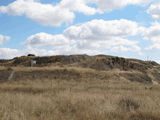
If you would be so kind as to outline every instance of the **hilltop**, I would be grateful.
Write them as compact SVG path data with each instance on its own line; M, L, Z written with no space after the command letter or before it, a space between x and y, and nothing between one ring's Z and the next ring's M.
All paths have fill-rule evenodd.
M14 70L14 76L13 74L12 80L24 79L57 79L59 78L64 79L96 79L94 78L103 79L125 79L130 81L134 81L144 83L154 83L159 84L160 82L160 65L157 63L153 61L145 61L134 59L129 59L120 57L103 55L90 56L86 55L72 55L64 56L66 55L50 56L46 56L42 57L36 56L29 55L31 56L27 56L17 57L10 60L0 60L1 71L0 74L0 81L4 81L8 80L10 75L12 74ZM37 61L36 62L36 63L31 69L31 60Z

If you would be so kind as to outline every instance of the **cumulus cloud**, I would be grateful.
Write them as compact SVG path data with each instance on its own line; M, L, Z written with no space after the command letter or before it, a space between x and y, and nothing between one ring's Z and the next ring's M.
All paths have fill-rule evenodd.
M35 48L29 48L21 50L17 49L5 48L0 48L0 59L10 59L16 57L25 56L23 55L28 55L30 53L40 56L52 55L56 55L57 54L56 51L52 50L41 49Z
M75 12L80 12L87 15L93 15L97 13L102 13L108 11L106 12L119 8L121 8L128 5L144 5L155 0L62 0L58 3L56 5L50 4L44 4L35 0L17 0L13 2L6 6L0 6L0 13L8 14L12 15L16 15L20 16L25 15L29 18L43 25L52 26L59 26L63 23L69 23L73 21L75 17ZM88 4L93 4L97 7L94 7Z
M26 48L22 50L10 49L4 48L0 49L0 55L1 57L10 58L17 56L25 55L29 53L32 53L41 56L46 55L67 54L87 54L91 55L100 54L106 54L112 52L117 53L132 52L142 54L141 49L138 44L140 43L136 40L130 40L129 37L133 37L139 35L139 33L141 33L143 29L135 22L128 20L122 19L120 20L112 20L108 21L102 20L93 20L82 24L76 25L71 26L64 30L65 31L61 34L54 34L56 35L45 33L39 33L29 36L23 44Z
M156 1L156 4L151 4L148 10L147 9L147 13L151 15L152 18L156 20L160 19L160 1L158 4Z
M89 22L80 25L74 26L72 26L68 28L64 31L64 35L69 39L71 40L75 40L77 48L82 49L108 49L111 51L121 50L124 51L140 51L140 48L137 46L138 42L137 41L127 40L127 37L131 36L135 36L141 31L141 27L138 26L136 22L131 21L123 19L119 20L106 21L102 20L93 20ZM122 47L117 47L120 46Z
M136 22L130 21L125 19L117 20L106 21L101 19L102 20L93 20L86 23L80 25L72 26L66 29L64 33L66 36L72 39L74 38L85 39L102 39L110 37L114 37L118 36L120 37L133 36L137 34L138 34L139 30L138 26Z
M96 1L95 2L101 10L106 11L111 11L111 10L120 8L124 7L128 5L145 5L155 0L94 0L92 1Z
M1 45L5 42L9 41L10 39L10 37L9 36L5 36L0 34L0 45Z
M58 26L62 24L62 23L71 22L74 18L74 13L72 12L68 9L62 7L58 5L56 6L54 6L50 4L43 4L39 2L37 2L33 0L17 0L7 6L0 6L0 13L5 13L13 15L21 15L25 14L26 16L34 21L35 21L43 25Z
M160 38L159 40L160 36L160 33L159 35L160 31L160 23L156 22L151 24L153 25L152 26L148 28L147 27L143 35L145 40L149 40L153 43L150 47L146 48L150 50L151 49L159 49L160 51Z
M60 2L60 6L64 8L70 9L71 11L75 11L83 13L87 15L92 15L97 13L101 13L102 11L99 9L92 7L91 7L86 4L91 3L91 1L87 0L63 0Z
M128 40L127 37L134 36L135 36L140 33L141 27L138 26L136 22L131 21L123 19L120 20L107 21L101 20L94 20L78 25L72 26L66 29L63 34L55 35L53 35L45 33L39 33L28 37L24 44L27 48L32 48L37 47L35 48L40 48L48 46L52 47L52 48L56 53L61 54L74 54L78 53L85 54L83 53L92 54L101 54L109 51L116 52L129 52L127 51L136 52L141 52L141 48L138 46L138 42L133 40Z
M61 34L57 35L53 35L45 33L38 33L36 34L31 36L27 38L27 39L24 44L26 47L51 47L49 46L56 47L65 46L69 44L70 42L69 40L62 35Z
M49 4L43 4L37 1L33 0L17 0L13 2L6 6L0 6L0 13L6 14L4 13L6 13L10 15L19 15L17 16L25 15L29 18L43 25L54 26L59 26L63 23L68 23L72 22L75 17L74 12L75 11L81 12L88 15L92 15L98 12L99 11L95 8L90 7L88 6L86 1L84 0L63 0L59 3L55 5Z
M0 48L0 59L8 59L12 58L16 56L20 56L23 55L23 51L18 50L16 49L4 48Z
M160 60L154 60L159 64L160 64Z

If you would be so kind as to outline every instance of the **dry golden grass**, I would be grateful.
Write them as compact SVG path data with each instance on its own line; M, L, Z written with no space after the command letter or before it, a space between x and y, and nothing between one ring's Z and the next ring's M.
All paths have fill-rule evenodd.
M159 92L160 90L160 86L158 85L145 84L133 82L128 81L122 78L116 79L103 79L89 79L85 76L83 80L79 81L72 79L73 80L63 79L55 79L49 80L45 79L37 80L39 79L31 80L23 80L4 82L0 84L0 120L160 120L160 96ZM38 68L27 68L26 71L31 71L38 70ZM15 68L14 67L15 71L19 71L26 68ZM113 71L107 74L113 75ZM104 71L100 74L106 74ZM53 69L51 68L44 68L47 69ZM88 72L87 71L82 70L84 72ZM90 72L96 72L95 70Z

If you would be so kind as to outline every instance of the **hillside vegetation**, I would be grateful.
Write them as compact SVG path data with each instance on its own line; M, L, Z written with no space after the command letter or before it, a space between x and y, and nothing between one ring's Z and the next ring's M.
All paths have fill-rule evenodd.
M0 60L0 120L160 120L160 93L159 95L160 87L160 65L151 61L144 61L133 59L128 59L110 56L100 55L96 56L78 55L72 55L70 56L55 56L47 57L25 56L16 58L9 60ZM36 60L37 64L32 67L30 65L31 60Z
M112 79L112 77L119 79L121 77L122 77L128 80L146 83L159 83L160 81L160 65L155 62L151 61L144 61L133 59L128 59L117 57L101 55L96 56L78 55L72 55L68 56L53 56L47 57L25 56L19 57L9 60L0 60L0 66L3 67L8 68L6 69L0 69L0 81L4 81L8 80L8 76L10 76L10 74L14 72L12 79L12 80L37 79L51 79L55 78L66 79L74 79L78 80L91 79L103 79L107 80L108 79ZM31 60L32 60L36 61L36 65L33 66L35 67L30 68L31 64ZM115 71L112 73L116 75L110 75L111 71ZM15 68L13 69L7 69L10 67Z

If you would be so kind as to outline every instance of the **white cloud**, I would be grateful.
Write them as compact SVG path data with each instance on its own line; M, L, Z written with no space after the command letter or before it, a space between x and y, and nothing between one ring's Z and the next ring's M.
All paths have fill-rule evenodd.
M48 50L35 48L30 48L21 50L17 49L5 48L0 48L0 59L10 59L16 57L25 56L23 55L28 55L30 53L34 54L38 56L55 55L57 54L56 51L52 50Z
M62 0L58 3L56 5L48 4L44 4L37 1L39 0L17 0L13 2L6 6L0 6L0 13L8 14L13 15L18 15L20 16L25 15L29 18L43 25L52 26L59 26L64 23L69 23L73 21L75 17L75 12L80 12L87 15L93 15L97 13L102 13L107 11L107 12L112 10L124 7L128 5L144 5L154 0ZM94 7L88 4L94 4L98 7Z
M27 52L28 50L33 53L37 55L37 54L43 56L41 55L62 54L66 54L71 51L71 46L73 42L74 44L74 41L72 40L70 40L63 35L61 34L54 35L45 33L39 33L32 35L29 37L27 39L24 43L24 45ZM50 47L51 49L52 50L48 50L48 51L43 48L46 47ZM37 53L37 51L40 51L38 50L42 51Z
M160 60L154 60L159 64L160 64Z
M9 36L5 36L0 34L0 45L1 45L5 42L9 41L10 39L10 37Z
M122 19L120 20L107 21L101 20L93 20L89 22L84 23L80 25L71 26L65 30L64 29L64 34L54 35L49 34L45 33L39 33L28 37L24 44L27 48L33 48L52 47L52 50L56 51L56 53L61 54L70 54L81 53L94 54L103 53L107 51L117 52L129 52L127 51L141 53L141 49L138 45L138 42L133 40L128 40L127 37L134 36L135 36L140 33L141 27L138 26L136 22L134 22L127 20Z
M144 35L143 35L145 40L149 40L152 41L153 44L149 47L146 49L150 49L148 50L153 49L159 49L160 51L160 38L159 40L160 36L160 33L159 35L160 31L160 23L156 22L151 24L153 25L152 26L148 28L147 27L144 33Z
M45 33L38 33L34 35L33 35L28 38L27 39L24 44L26 47L51 47L49 46L54 47L58 47L62 46L66 45L65 46L70 43L70 41L62 35L61 34L57 35L53 35Z
M5 48L0 48L0 59L8 59L12 58L16 56L20 56L23 55L23 52L19 50L15 49Z
M127 40L127 37L132 36L136 36L141 31L141 27L138 27L137 23L127 20L122 19L120 20L105 21L103 20L93 20L89 22L80 25L74 26L72 26L68 28L64 31L64 35L69 39L71 40L75 40L77 48L82 49L104 49L108 49L111 51L121 50L122 51L131 51L135 52L139 51L140 53L140 49L137 44L139 43L137 41ZM122 46L119 48L117 47ZM119 52L121 51L116 51Z
M102 52L100 52L96 50L90 50L86 49L88 50L82 49L84 50L80 50L76 48L75 47L74 51L70 50L66 51L68 50L64 51L64 50L59 51L61 50L49 50L37 48L30 48L21 50L17 49L4 48L0 48L0 59L11 59L15 57L18 57L30 54L31 53L36 55L37 56L50 56L57 55L61 55L66 54L64 55L77 54L84 54L88 53L90 55L100 54L101 53L102 55Z
M44 4L37 2L33 0L16 0L16 1L12 3L7 6L0 6L0 13L5 13L13 15L21 15L25 14L28 17L34 21L35 21L43 25L58 26L62 24L63 23L72 22L72 21L74 18L74 13L72 12L68 9L58 6L54 6L50 4Z
M128 5L145 5L151 2L151 1L155 1L153 0L92 0L98 5L99 9L100 9L104 11L111 11L111 10L120 8L124 7Z
M9 6L0 6L0 13L6 14L5 13L12 15L19 15L17 16L25 15L29 18L43 25L54 26L59 26L63 23L69 23L73 21L75 17L74 12L75 11L81 12L88 15L92 15L98 12L100 12L95 8L89 7L87 4L86 0L63 0L57 4L56 5L48 4L43 4L37 1L33 0L17 0L7 5Z
M155 3L157 4L152 4L147 11L148 14L150 14L152 18L158 20L156 19L160 19L160 3Z
M72 26L65 30L64 34L68 37L72 39L76 38L83 39L98 39L102 39L110 37L116 37L116 36L120 37L133 36L137 34L138 34L139 30L137 23L135 22L123 19L119 20L113 20L109 21L101 20L93 20L83 24L75 26Z
M5 48L0 50L0 56L5 57L5 53L6 54L6 58L11 58L15 56L24 55L29 54L27 53L32 53L40 56L62 54L87 54L91 55L100 54L106 54L111 52L118 53L130 52L139 53L140 56L141 54L141 48L138 46L139 42L135 40L131 40L127 38L136 36L141 33L141 32L144 28L143 29L135 22L123 19L119 20L113 20L109 21L101 20L94 20L78 25L71 26L65 30L63 34L58 34L54 35L45 33L39 33L29 36L24 43L25 49L23 50L10 49Z
M101 13L101 11L100 10L93 7L90 7L86 4L92 2L88 0L63 0L60 2L60 6L64 8L67 8L73 11L77 11L83 13L87 15L92 15L97 13Z

